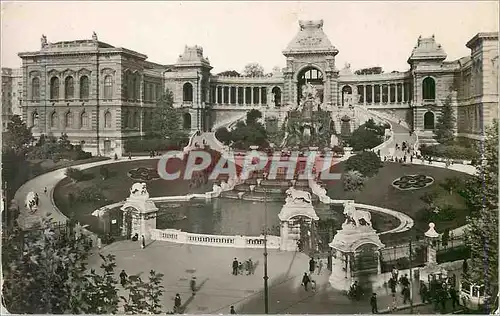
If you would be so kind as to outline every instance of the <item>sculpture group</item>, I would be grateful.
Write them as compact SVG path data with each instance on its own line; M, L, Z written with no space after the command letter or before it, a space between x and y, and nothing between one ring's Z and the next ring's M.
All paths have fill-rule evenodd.
M287 195L286 200L286 204L303 203L307 204L311 204L312 202L311 194L309 192L295 189L294 187L291 187L285 191L286 195Z
M352 202L345 202L344 205L344 210L343 214L345 215L346 219L344 223L343 222L343 227L349 225L355 228L364 226L371 227L372 225L371 220L371 216L370 212L361 210L357 210Z
M132 186L131 190L130 188L130 197L133 198L138 198L149 199L149 194L146 187L146 183L134 183Z
M29 192L26 197L25 204L26 208L31 212L34 213L38 209L39 201L39 197L37 193L33 192Z

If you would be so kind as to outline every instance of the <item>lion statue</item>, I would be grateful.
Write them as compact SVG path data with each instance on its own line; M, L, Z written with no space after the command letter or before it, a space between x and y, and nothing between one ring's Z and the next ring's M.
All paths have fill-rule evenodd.
M146 187L146 183L134 183L131 189L130 190L130 197L140 197L146 199L150 198L149 197L149 194Z
M352 221L355 227L366 226L372 226L371 221L371 216L370 212L361 210L357 210L352 202L348 202L344 204L344 212L343 212L346 217L346 222L345 220L344 224L347 224ZM363 226L360 221L361 219L363 220L365 224Z
M26 208L30 210L31 212L35 212L38 208L39 202L39 197L37 193L33 192L29 192L26 197L25 204Z
M286 203L294 203L298 201L302 201L302 202L307 204L311 204L312 200L311 195L309 192L295 189L294 187L289 187L291 188L287 189L285 193L287 194Z

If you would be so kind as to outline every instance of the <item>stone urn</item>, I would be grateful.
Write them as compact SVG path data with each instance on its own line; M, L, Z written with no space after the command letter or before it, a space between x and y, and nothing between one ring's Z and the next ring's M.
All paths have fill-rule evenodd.
M256 186L255 185L251 185L249 186L250 192L254 192Z
M290 182L293 187L295 186L297 180L296 179L292 179Z
M246 193L244 192L238 192L238 198L241 199L242 199L244 194Z
M261 186L261 183L263 179L260 178L256 180L257 182L257 186Z

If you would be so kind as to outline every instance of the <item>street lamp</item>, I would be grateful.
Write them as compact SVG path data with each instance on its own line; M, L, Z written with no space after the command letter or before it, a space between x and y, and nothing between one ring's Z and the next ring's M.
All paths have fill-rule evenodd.
M264 202L265 206L264 208L265 212L264 225L265 225L264 230L264 278L263 276L264 281L264 285L265 307L265 314L269 314L268 285L268 277L267 256L268 256L267 249L267 190L264 186Z

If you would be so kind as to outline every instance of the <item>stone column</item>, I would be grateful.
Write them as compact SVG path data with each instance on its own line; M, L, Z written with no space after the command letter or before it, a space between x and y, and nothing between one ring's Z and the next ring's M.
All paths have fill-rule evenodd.
M243 87L243 105L246 105L246 87Z
M378 250L377 251L377 274L380 275L381 273L381 253L380 249Z
M403 103L407 102L405 100L405 84L403 81L402 86L402 103Z
M386 103L391 103L391 88L392 84L390 83L386 86L388 86L388 90L387 99L388 102Z
M379 86L380 90L379 99L379 103L382 104L383 98L383 84L380 84Z
M375 87L374 89L375 85L373 84L371 85L372 89L372 96L371 100L372 99L371 101L373 101L370 103L374 104L375 102Z
M366 92L367 92L366 85L363 85L363 105L367 106L366 105L366 99L367 101Z
M252 86L250 91L251 93L251 100L250 104L253 105L254 105L254 89Z
M218 86L215 86L215 94L214 98L215 104L218 104Z
M232 97L231 99L232 95L232 88L230 85L228 88L228 104L232 104Z
M351 263L350 258L350 254L347 253L345 254L346 258L346 278L350 278L351 274L351 270L350 263Z

